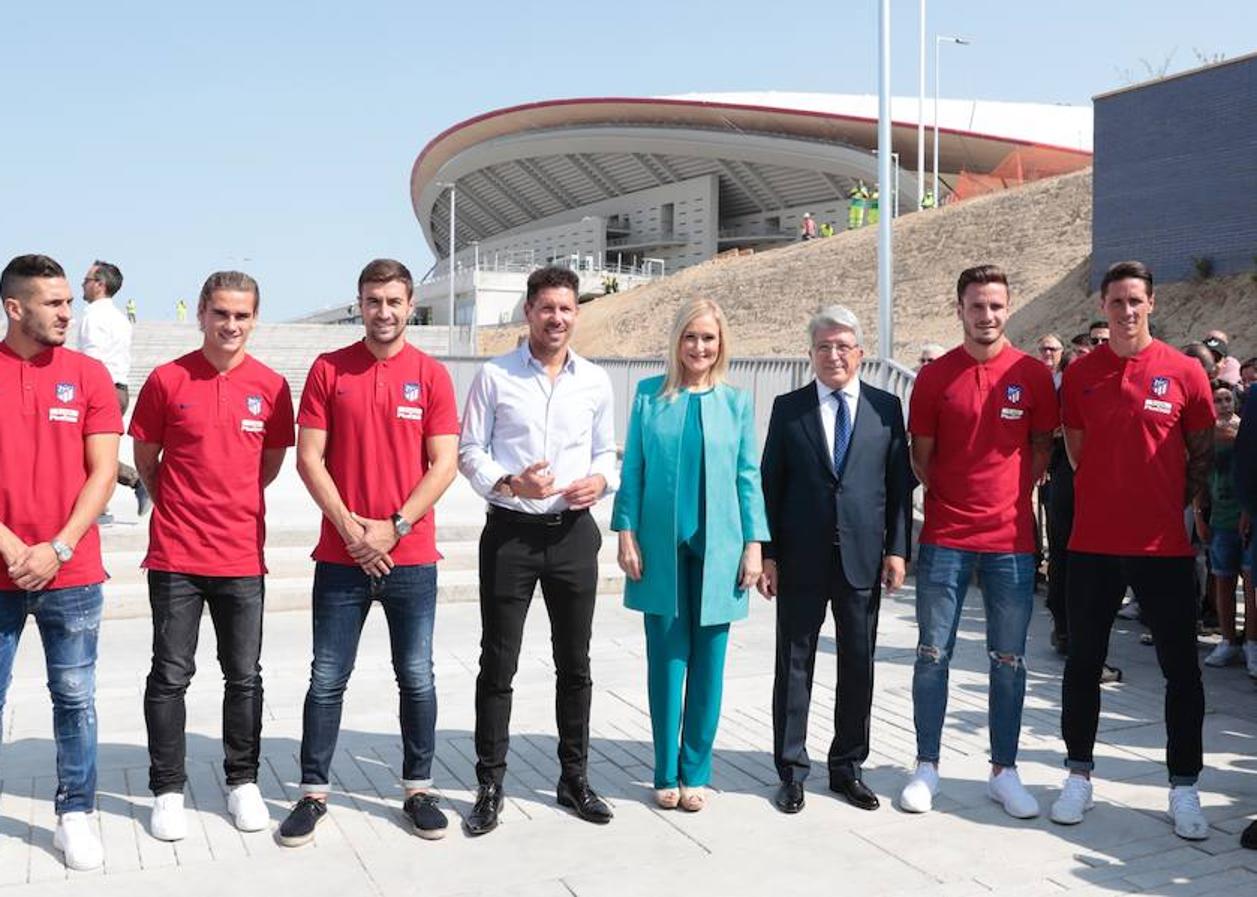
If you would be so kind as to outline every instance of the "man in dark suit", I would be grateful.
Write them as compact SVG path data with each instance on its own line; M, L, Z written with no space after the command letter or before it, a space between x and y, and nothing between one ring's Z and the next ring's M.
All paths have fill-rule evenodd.
M832 608L837 634L837 697L834 736L828 756L829 787L860 809L875 810L880 801L861 779L861 765L868 756L876 632L881 590L894 591L903 583L910 542L912 481L901 403L894 395L859 382L858 372L863 355L861 326L853 313L840 305L822 308L809 323L810 355L816 379L798 390L776 398L762 458L763 488L772 540L764 545L764 569L759 588L767 599L778 597L776 663L773 699L774 761L782 783L775 802L784 813L796 813L804 807L804 781L810 768L806 747L808 712L818 638L827 606Z

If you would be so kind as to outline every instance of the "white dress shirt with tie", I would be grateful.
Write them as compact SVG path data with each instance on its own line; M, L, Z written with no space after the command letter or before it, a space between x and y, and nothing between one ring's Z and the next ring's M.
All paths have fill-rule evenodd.
M560 512L568 508L566 500L558 494L546 499L529 499L500 494L493 488L506 475L517 475L537 461L548 461L555 488L561 490L576 480L596 474L602 475L607 483L606 495L615 491L619 484L613 414L613 394L610 378L602 368L569 349L565 363L553 383L525 341L517 350L484 363L471 385L464 412L459 447L459 468L476 492L495 505L531 514Z
M816 384L821 422L829 457L832 465L837 415L836 398L833 390L817 379ZM858 377L853 376L844 387L839 390L839 394L847 404L848 417L852 434L854 429L859 397L860 383Z

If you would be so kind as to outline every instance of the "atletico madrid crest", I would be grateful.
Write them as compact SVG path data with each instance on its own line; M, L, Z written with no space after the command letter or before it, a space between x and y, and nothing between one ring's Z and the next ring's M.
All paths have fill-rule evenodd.
M55 386L55 395L58 402L63 403L68 403L73 401L75 396L75 385L71 383L57 383Z
M256 417L260 415L262 411L262 400L260 396L256 395L249 395L246 399L246 406L249 414Z
M403 397L406 402L415 402L419 399L421 391L421 385L417 382L407 382L403 384Z
M1169 378L1165 376L1155 376L1151 382L1151 390L1153 394L1159 397L1165 396L1169 389Z
M1022 396L1022 386L1014 384L1006 386L1006 398L1009 403L1014 404L1018 404Z

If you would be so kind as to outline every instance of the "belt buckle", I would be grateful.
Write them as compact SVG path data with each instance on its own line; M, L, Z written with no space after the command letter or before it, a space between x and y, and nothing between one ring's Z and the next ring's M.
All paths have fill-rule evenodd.
M541 515L542 525L550 527L556 527L562 525L563 519L562 511Z

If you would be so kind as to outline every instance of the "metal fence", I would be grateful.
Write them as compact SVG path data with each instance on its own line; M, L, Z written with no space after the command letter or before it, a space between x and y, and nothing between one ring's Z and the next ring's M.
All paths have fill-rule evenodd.
M729 383L749 391L753 399L758 442L762 446L775 397L800 387L812 379L810 364L806 358L760 359L733 359L730 364ZM643 379L664 373L665 364L660 358L592 358L609 373L613 389L616 440L622 445L626 436L628 414L638 383ZM862 363L860 372L862 381L891 392L900 398L906 411L915 374L897 362L867 357ZM440 359L450 372L458 399L460 413L475 373L484 362L484 358L456 357Z

